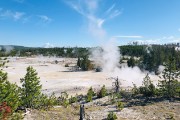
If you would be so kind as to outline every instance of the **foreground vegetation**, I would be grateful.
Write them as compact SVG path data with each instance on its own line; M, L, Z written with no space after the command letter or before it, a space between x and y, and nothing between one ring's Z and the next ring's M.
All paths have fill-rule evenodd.
M140 60L135 60L132 56L128 61L129 67L134 67L135 65L139 65L144 69L146 69L150 71L154 71L157 66L154 66L154 64L158 65L163 64L165 68L160 77L158 86L156 86L152 83L151 79L148 74L145 77L141 87L137 87L135 84L131 91L125 91L121 89L120 82L118 78L112 78L114 81L112 90L107 90L106 86L102 86L97 92L91 87L88 91L86 95L82 95L70 96L66 92L62 92L58 97L53 94L50 96L41 93L41 88L40 79L38 76L38 74L34 68L30 66L27 68L27 72L24 77L20 79L22 86L21 88L15 84L10 83L8 80L8 74L3 71L3 69L8 61L6 58L1 58L0 61L0 114L0 119L13 119L18 120L23 119L22 112L22 108L27 108L40 111L48 111L50 110L55 111L52 106L63 106L63 108L67 110L71 108L75 110L73 114L78 115L82 114L78 112L79 110L79 104L87 104L92 102L97 99L104 98L102 97L108 96L108 102L102 104L107 105L115 105L117 111L122 111L124 107L140 106L144 106L150 103L157 102L165 100L174 101L179 101L180 93L180 82L178 81L180 76L179 65L179 52L172 47L167 47L155 46L148 52L137 53L139 52L130 53L127 51L122 54L127 55L135 55L136 57L140 57ZM92 67L91 63L88 58L87 54L83 57L78 56L77 66L84 70L88 70ZM145 48L142 46L133 46L131 47L126 47L121 50L125 51L127 49L133 48L138 51ZM118 118L114 112L110 112L107 116L107 119L112 120ZM156 56L158 51L162 52L158 57L154 57ZM159 64L155 62L151 63L153 61L159 61L160 58ZM77 102L77 106L71 106ZM164 53L162 51L165 50Z

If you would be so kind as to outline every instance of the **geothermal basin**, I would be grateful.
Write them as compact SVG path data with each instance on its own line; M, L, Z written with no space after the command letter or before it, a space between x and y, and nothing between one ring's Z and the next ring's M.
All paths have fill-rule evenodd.
M48 95L50 95L54 92L57 96L61 94L61 92L67 91L66 92L71 95L80 94L86 94L88 89L92 86L95 90L99 90L103 85L105 85L107 89L111 89L113 80L107 78L113 77L117 77L112 74L105 72L86 71L74 71L74 67L72 66L75 66L77 62L77 58L68 58L46 57L8 57L9 63L6 64L7 67L4 68L4 71L8 73L8 80L13 83L15 83L20 86L21 86L20 79L24 77L26 73L26 69L28 66L32 66L37 71L38 75L39 78L40 76L40 81L42 85L42 92ZM142 73L136 73L136 70L130 69L126 69L119 71L120 76L119 78L120 81L126 81L125 79L129 77L133 79L133 74L135 75L134 78L138 76L139 77L140 75L141 79L146 75ZM122 84L123 87L127 87L132 86L132 81L128 80L127 84ZM154 75L151 75L151 77L155 83L157 83L158 77ZM65 63L69 65L69 67L65 67ZM123 76L122 79L120 77ZM142 84L140 82L140 81L138 83Z

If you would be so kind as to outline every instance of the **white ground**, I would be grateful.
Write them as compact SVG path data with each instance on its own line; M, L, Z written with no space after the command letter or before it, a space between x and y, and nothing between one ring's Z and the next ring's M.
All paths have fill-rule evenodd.
M16 83L20 86L21 86L20 79L24 77L26 73L26 68L29 66L33 66L33 67L38 73L42 86L42 91L50 96L54 91L56 95L60 95L62 91L67 91L68 93L72 95L79 94L85 94L87 91L91 86L96 89L100 89L101 86L104 85L108 88L112 88L112 80L106 78L113 77L117 77L115 76L111 76L107 73L103 72L87 71L86 72L80 71L74 72L70 71L71 67L65 67L64 67L67 62L70 66L72 66L76 65L77 59L71 58L59 58L51 57L53 58L43 57L26 58L20 57L22 58L16 57L9 57L8 60L10 61L7 65L8 67L3 69L8 73L8 78L11 82ZM139 80L139 77L143 78L145 75L144 73L140 73L137 77L136 70L130 71L125 72L125 73L121 71L122 76L126 76L121 78L125 79L129 77L133 79L133 78ZM156 84L157 82L158 76L150 75L151 79L155 81ZM59 64L55 64L55 60L57 60ZM129 84L132 84L131 80Z
M108 78L107 74L100 72L89 71L85 72L80 71L76 72L71 72L68 70L72 67L64 67L66 63L68 63L72 66L76 63L76 59L68 58L52 58L44 57L28 58L24 58L20 57L22 58L7 58L10 62L7 64L5 64L9 67L3 69L8 73L8 78L11 82L16 83L20 86L21 84L19 79L24 77L26 73L26 68L29 66L33 66L33 67L38 73L42 86L43 92L49 94L49 95L53 92L55 92L58 96L61 92L66 91L71 94L77 94L75 93L81 94L86 93L88 88L92 86L94 87L92 88L100 88L103 84L107 87L111 88L112 84L112 80L108 80L105 78ZM55 65L55 60L59 61L59 63Z

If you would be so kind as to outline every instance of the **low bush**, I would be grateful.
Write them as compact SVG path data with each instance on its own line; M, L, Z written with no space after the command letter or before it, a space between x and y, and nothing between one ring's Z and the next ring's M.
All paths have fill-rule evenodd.
M117 104L117 106L116 106L118 110L122 110L124 107L124 103L120 101L118 101Z
M77 97L76 96L74 97L71 96L71 98L69 98L69 104L76 103L77 101Z
M107 117L107 120L116 120L117 119L117 115L112 112L110 112Z
M95 97L95 93L92 88L91 86L90 89L88 91L86 98L86 102L91 102L93 97L94 95Z
M105 87L105 85L103 85L103 86L99 92L97 93L97 97L100 98L105 97L107 95L107 91Z

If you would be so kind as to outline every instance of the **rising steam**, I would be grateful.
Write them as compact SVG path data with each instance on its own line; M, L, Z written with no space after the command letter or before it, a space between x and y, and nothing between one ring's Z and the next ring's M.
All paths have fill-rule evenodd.
M103 71L110 75L108 76L111 77L116 77L118 76L124 86L132 86L134 82L134 84L141 85L142 83L143 77L145 77L145 75L138 67L130 68L126 67L120 68L121 65L120 65L119 61L121 56L119 47L117 46L117 42L116 38L111 38L107 40L106 36L107 36L105 29L104 30L103 25L108 19L112 19L121 14L121 10L116 9L116 3L115 3L105 10L103 13L106 13L106 16L102 18L98 16L104 16L102 15L97 16L97 14L94 14L98 11L99 5L100 5L99 0L79 0L75 2L73 2L75 1L67 3L77 12L87 19L88 27L87 29L90 34L97 39L99 39L100 47L94 48L96 49L91 50L91 54L92 53L90 57L96 62L96 65L102 67Z

